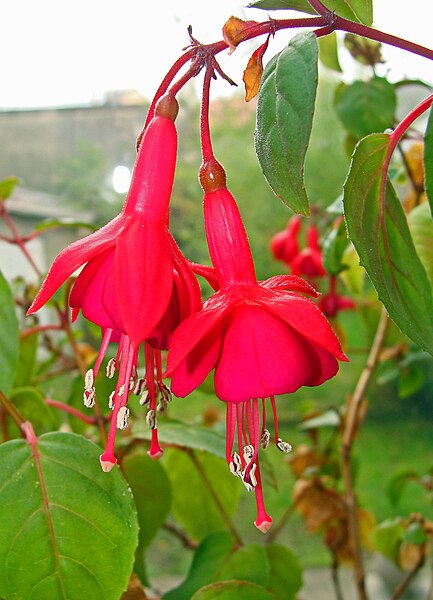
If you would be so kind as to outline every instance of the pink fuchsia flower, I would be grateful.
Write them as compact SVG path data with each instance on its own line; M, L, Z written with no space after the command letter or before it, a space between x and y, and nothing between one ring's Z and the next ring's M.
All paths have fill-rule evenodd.
M309 278L322 277L326 275L326 272L323 265L321 249L319 243L319 233L317 227L313 225L310 225L307 230L307 246L296 256L292 259L292 274L300 276L304 275Z
M295 214L289 221L285 230L279 232L272 237L270 245L274 257L289 266L294 258L299 254L298 234L300 230L302 222L301 217Z
M208 374L214 369L215 394L226 403L226 458L231 471L241 479L249 491L255 490L257 509L256 527L265 533L273 523L264 506L258 453L260 444L265 447L271 436L266 427L266 399L270 399L274 420L276 445L282 452L290 451L291 446L279 438L277 413L274 396L294 392L302 386L316 386L333 377L338 372L338 360L347 360L337 338L320 309L302 294L317 296L317 292L304 280L292 275L274 277L264 282L257 282L251 251L235 200L226 187L224 171L216 161L203 166L201 180L205 191L204 200L205 225L210 255L220 289L203 306L202 310L192 315L179 325L173 336L169 352L166 375L172 377L172 391L176 396L185 397L202 383ZM233 452L236 437L238 451Z
M335 318L340 311L355 309L356 305L352 298L338 294L336 290L337 279L336 276L330 276L330 286L329 291L320 298L318 302L319 307L328 318Z
M156 364L160 363L160 350L168 348L169 340L173 330L183 319L202 306L198 283L188 263L181 253L168 229L168 209L176 164L177 134L174 123L178 109L177 99L167 95L160 100L155 109L155 115L147 126L139 148L128 194L121 213L98 231L68 246L55 259L40 290L28 312L32 314L41 308L64 282L78 269L84 266L74 283L69 300L75 318L81 309L84 317L100 326L103 331L102 345L94 368L86 374L84 400L87 406L93 406L95 394L94 382L110 341L118 344L118 355L109 365L109 376L119 369L116 388L109 402L113 410L107 447L101 458L102 469L109 471L115 463L114 448L116 428L126 428L129 411L126 406L129 392L136 387L135 376L140 345L145 342L145 357L146 371L147 397L150 404L148 419L153 430L150 454L155 457L161 454L157 440L155 423L156 395L153 372ZM162 383L161 367L157 379L157 387L167 395Z

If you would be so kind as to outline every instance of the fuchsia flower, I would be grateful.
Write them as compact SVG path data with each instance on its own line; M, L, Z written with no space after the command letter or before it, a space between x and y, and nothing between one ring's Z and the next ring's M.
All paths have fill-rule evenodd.
M227 427L226 458L231 471L241 479L249 491L255 490L258 514L254 525L265 533L273 523L264 506L258 454L259 446L266 446L270 438L266 425L265 399L270 398L275 427L275 442L280 451L290 451L291 446L278 437L278 425L274 395L294 392L303 385L316 386L333 377L338 372L338 360L347 360L337 338L323 314L315 304L300 293L316 296L317 292L301 278L291 275L274 277L264 282L257 282L250 248L235 200L226 187L224 170L215 160L202 166L201 179L204 190L204 209L206 232L210 254L220 288L203 306L202 310L193 314L180 324L172 338L169 352L166 375L172 377L172 392L179 397L186 396L202 383L210 371L214 370L215 394L227 404L226 421ZM232 452L236 436L239 452Z
M349 297L340 295L336 290L337 279L336 276L330 276L330 287L328 292L319 299L318 306L327 317L332 318L336 317L339 312L356 308L355 302Z
M109 223L96 232L70 245L56 257L41 288L28 312L32 314L41 308L64 282L78 269L84 265L73 286L69 300L75 318L81 309L84 317L100 326L103 332L102 345L94 368L86 374L84 399L86 406L93 407L95 394L94 381L110 342L118 343L117 357L109 362L106 375L112 377L117 366L119 371L116 387L110 399L110 406L113 410L107 447L101 458L102 469L109 471L117 461L114 454L116 428L126 428L129 411L126 405L129 393L133 389L139 394L147 387L143 402L149 401L148 423L152 430L151 457L158 457L162 453L157 440L155 411L157 388L166 404L170 394L162 382L161 358L160 350L168 348L170 337L174 329L184 318L201 307L201 298L198 283L188 263L181 253L168 228L168 209L176 164L177 134L174 122L177 115L178 103L174 96L165 95L156 106L155 115L147 126L139 148L129 191L122 212ZM143 341L146 369L146 377L139 381L136 374L139 348ZM156 388L154 373L156 367Z
M294 258L299 254L299 245L297 237L302 224L301 217L294 215L288 222L286 229L277 233L272 237L270 245L274 257L289 266Z
M307 246L296 256L292 259L292 273L295 275L305 275L310 278L326 276L326 272L323 265L321 249L319 245L319 233L317 229L314 225L310 225L307 230Z

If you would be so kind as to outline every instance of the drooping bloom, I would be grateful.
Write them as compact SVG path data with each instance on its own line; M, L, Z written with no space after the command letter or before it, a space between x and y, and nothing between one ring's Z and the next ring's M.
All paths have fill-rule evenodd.
M300 276L304 275L309 278L322 277L326 275L326 272L323 265L321 249L319 243L319 233L317 227L314 225L309 225L306 236L307 238L307 245L293 258L291 263L292 267L292 274Z
M298 255L300 250L298 240L298 236L302 223L301 217L295 214L288 222L286 229L277 233L272 237L270 245L272 253L276 259L284 262L287 266L291 265L293 259Z
M255 490L258 514L255 525L265 533L273 521L266 512L263 499L258 452L260 444L265 447L271 436L266 427L266 399L270 399L275 425L275 443L281 451L290 451L290 445L279 438L277 417L274 396L294 392L302 386L316 386L333 377L338 372L338 360L347 360L336 336L319 308L302 294L317 296L315 291L304 279L291 275L274 277L264 282L257 282L251 251L235 200L225 185L225 176L221 166L215 161L203 167L201 181L205 190L204 201L205 226L210 255L220 288L203 306L202 310L188 317L176 330L172 338L165 375L172 377L172 390L175 395L184 397L201 384L209 373L214 370L215 394L226 403L226 458L231 471L241 478L248 490ZM238 452L232 452L236 437Z
M176 164L177 134L174 123L178 108L177 99L168 95L160 100L155 109L155 115L147 126L139 148L128 194L121 213L98 231L68 246L55 259L40 290L28 312L32 314L41 308L64 282L78 269L84 266L73 285L69 300L75 318L81 309L84 317L100 326L103 332L101 348L94 368L86 374L84 400L87 406L93 406L95 394L94 382L110 341L118 344L117 357L108 364L107 375L112 377L115 370L119 370L116 388L110 398L110 405L113 410L107 447L101 458L102 469L110 470L115 463L114 448L116 427L122 429L127 426L128 410L126 404L130 390L141 393L143 387L148 388L142 402L149 401L148 423L152 430L151 456L156 457L162 453L157 442L155 412L156 408L155 369L157 386L167 401L168 393L162 383L160 349L167 349L172 331L183 319L201 306L200 290L195 276L168 229L168 209ZM145 384L137 381L136 370L140 346L143 342L146 368Z
M330 284L328 292L321 297L318 302L319 307L328 318L335 318L340 311L355 309L356 305L352 298L339 294L336 289L337 281L337 276L330 276Z

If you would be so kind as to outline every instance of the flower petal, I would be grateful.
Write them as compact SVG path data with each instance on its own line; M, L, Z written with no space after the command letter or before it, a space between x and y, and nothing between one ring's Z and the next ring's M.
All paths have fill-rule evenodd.
M231 312L225 320L226 331L220 356L215 372L215 385L216 395L223 401L240 402L252 398L264 398L268 396L294 392L311 378L308 349L302 338L282 321L260 306L239 306Z
M276 289L294 291L303 293L313 297L318 297L320 294L312 285L300 277L293 275L277 275L259 283L264 289Z

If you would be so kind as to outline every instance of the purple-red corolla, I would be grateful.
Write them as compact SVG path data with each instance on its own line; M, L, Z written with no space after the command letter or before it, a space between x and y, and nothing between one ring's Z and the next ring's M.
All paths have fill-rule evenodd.
M201 179L205 191L204 208L206 232L210 254L220 288L203 306L202 310L188 317L176 330L171 341L166 374L172 377L172 392L179 397L186 396L202 383L213 369L216 396L227 403L226 423L227 431L226 457L231 471L241 479L249 491L255 490L258 514L255 525L265 533L273 523L264 506L258 454L259 446L266 447L271 436L266 427L265 399L270 398L275 426L275 442L280 451L290 451L290 445L279 438L274 395L294 392L302 386L316 386L333 377L339 369L338 360L347 360L337 338L325 317L316 305L300 293L316 296L315 290L301 278L291 275L274 277L264 282L257 282L251 251L235 200L225 185L225 176L221 166L215 161L202 168ZM232 452L236 436L238 452Z
M157 389L167 400L168 394L162 383L160 349L167 349L172 332L181 321L201 306L200 290L195 276L168 229L168 209L176 164L177 134L174 122L178 108L177 99L167 95L160 100L155 109L155 115L147 126L139 148L128 194L121 213L98 231L68 246L55 259L40 290L28 312L32 314L41 308L64 282L78 269L84 266L73 285L69 300L74 319L81 310L85 318L102 327L103 339L96 365L86 374L84 400L87 406L93 406L95 393L94 381L110 341L118 344L117 356L108 363L107 375L112 377L115 370L119 371L116 388L110 398L110 406L113 410L108 442L100 463L104 470L110 470L115 463L114 446L116 428L126 428L129 411L126 405L129 393L134 389L140 394L146 386L146 395L142 401L149 404L148 422L152 430L151 456L158 457L162 452L157 441L155 412ZM140 385L136 374L139 347L144 342L146 376Z

